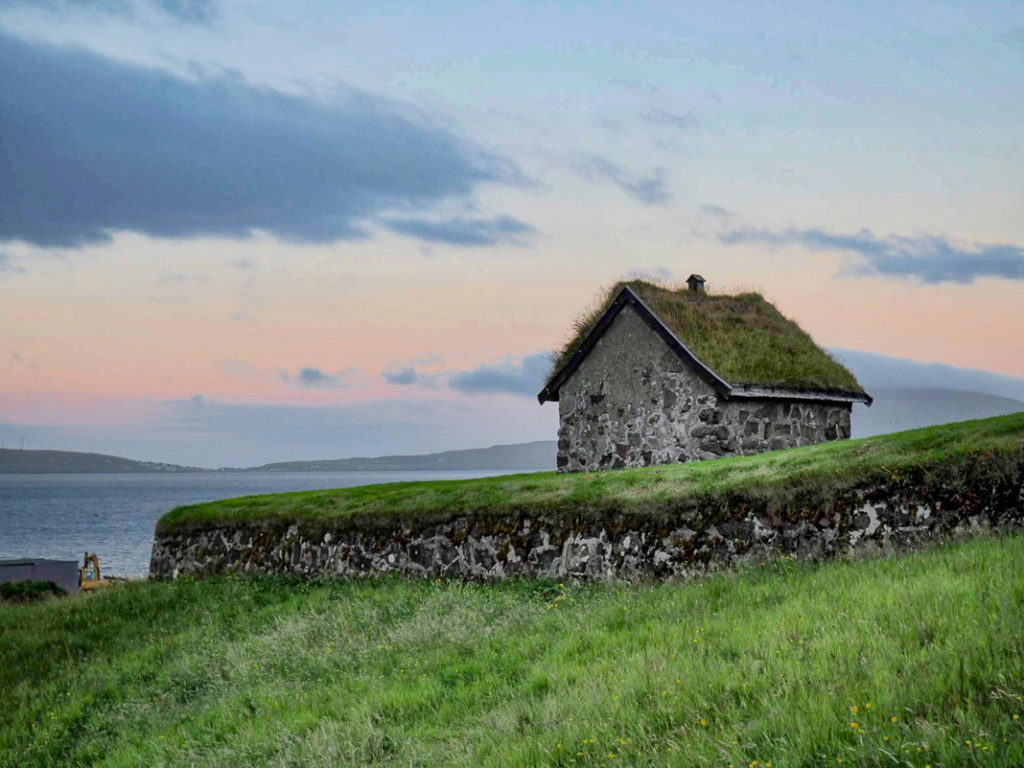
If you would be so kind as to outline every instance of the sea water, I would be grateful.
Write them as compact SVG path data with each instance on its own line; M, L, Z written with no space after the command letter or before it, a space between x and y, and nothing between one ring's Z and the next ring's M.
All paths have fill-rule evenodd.
M505 474L501 471L395 471L303 472L251 472L0 475L0 560L25 557L81 560L85 551L99 554L103 574L137 577L147 575L155 525L160 516L177 506L240 496L418 480L460 479Z

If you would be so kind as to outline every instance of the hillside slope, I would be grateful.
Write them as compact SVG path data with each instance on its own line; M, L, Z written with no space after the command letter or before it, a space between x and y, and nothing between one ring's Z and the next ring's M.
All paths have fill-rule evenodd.
M243 471L366 471L399 470L408 471L433 470L536 470L555 466L556 446L555 441L535 441L530 443L491 446L487 448L455 450L428 454L299 461L273 463L250 468Z
M165 463L138 461L121 457L102 454L48 450L34 450L0 449L0 474L102 473L194 472L208 471L202 469Z
M1024 539L1007 536L883 560L813 566L790 562L685 584L580 586L538 582L494 585L398 580L297 582L276 578L135 583L94 596L0 610L0 765L37 766L358 766L758 766L1024 766Z

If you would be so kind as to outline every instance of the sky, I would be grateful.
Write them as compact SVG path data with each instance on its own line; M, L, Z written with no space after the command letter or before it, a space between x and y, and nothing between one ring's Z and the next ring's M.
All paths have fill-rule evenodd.
M1024 4L1017 2L497 2L493 3L180 0L9 0L0 7L0 443L12 446L95 451L200 466L238 466L272 461L422 452L555 438L558 406L535 401L549 358L604 287L625 276L648 275L672 282L700 272L712 291L758 290L826 347L930 364L935 386L952 367L1024 378Z

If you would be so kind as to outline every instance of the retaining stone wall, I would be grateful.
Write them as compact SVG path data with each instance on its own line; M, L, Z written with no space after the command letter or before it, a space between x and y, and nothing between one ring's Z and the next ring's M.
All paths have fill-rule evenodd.
M784 555L821 559L891 553L950 537L1024 529L1024 457L996 476L979 471L965 481L961 470L953 471L945 483L936 484L933 470L913 480L844 491L825 501L773 511L735 497L712 515L698 507L677 513L671 521L610 512L596 516L566 518L525 512L504 517L462 516L427 523L386 518L364 528L339 520L333 530L321 520L314 529L311 522L216 527L188 532L158 533L152 555L151 576L159 579L234 572L291 574L307 577L325 576L358 577L395 573L421 577L454 577L490 581L513 577L593 580L681 578L704 574L746 562L766 561Z

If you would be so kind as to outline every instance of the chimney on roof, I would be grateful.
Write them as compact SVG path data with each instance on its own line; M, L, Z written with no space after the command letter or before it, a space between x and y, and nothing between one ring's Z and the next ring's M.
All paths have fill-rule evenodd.
M706 281L700 274L691 274L686 281L690 291L697 293L704 293L705 289L704 286Z

